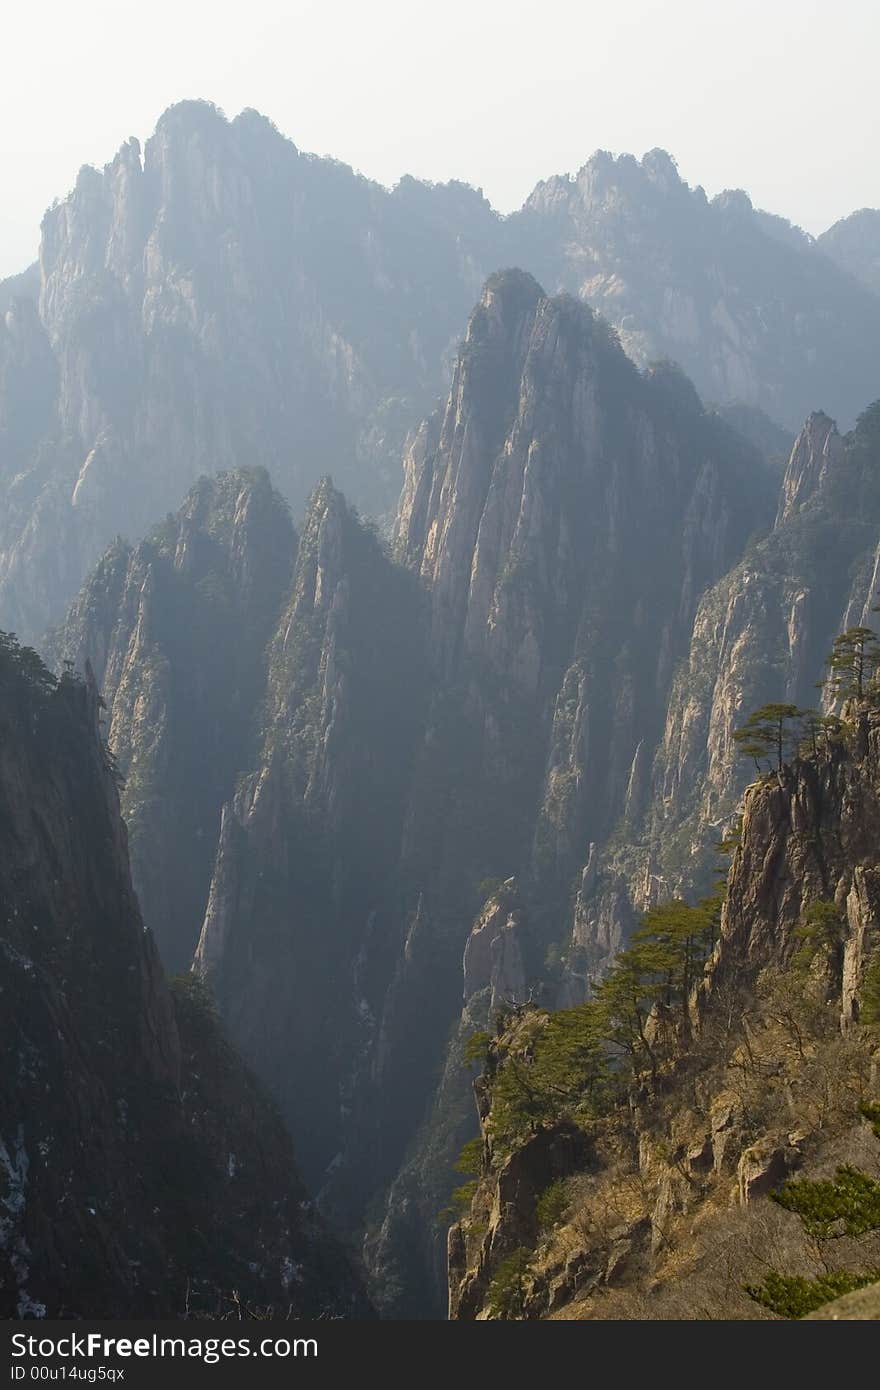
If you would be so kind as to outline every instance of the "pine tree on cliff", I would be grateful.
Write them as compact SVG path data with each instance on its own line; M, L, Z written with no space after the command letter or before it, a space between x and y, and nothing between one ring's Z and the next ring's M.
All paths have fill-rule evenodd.
M796 705L788 703L770 703L753 712L742 727L734 731L733 737L741 754L753 759L758 773L762 772L761 761L767 759L781 773L784 763L793 756L803 735L805 717L812 712L799 709Z
M862 699L870 681L880 665L880 642L874 629L862 626L855 626L848 629L834 640L831 654L827 660L828 674L828 691L835 700Z

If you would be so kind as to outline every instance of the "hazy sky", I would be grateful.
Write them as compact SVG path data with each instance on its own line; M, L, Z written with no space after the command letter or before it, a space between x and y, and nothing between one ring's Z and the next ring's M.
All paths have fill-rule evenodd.
M247 105L263 111L303 149L334 155L387 184L406 172L436 180L459 177L480 187L504 212L520 204L540 177L577 169L596 147L640 154L659 144L674 154L684 177L714 193L724 187L746 187L756 203L817 232L857 207L879 204L877 56L880 51L880 6L873 0L624 0L363 0L359 3L301 0L40 0L7 0L0 11L0 207L0 277L21 268L35 256L42 210L69 189L81 164L107 162L125 137L147 137L163 109L185 96L210 98L231 116Z

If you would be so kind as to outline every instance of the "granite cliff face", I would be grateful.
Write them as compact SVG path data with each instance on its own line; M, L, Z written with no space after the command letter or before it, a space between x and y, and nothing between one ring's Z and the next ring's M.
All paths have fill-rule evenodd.
M498 1112L506 1069L534 1067L553 1017L531 1007L512 1010L488 1049L488 1069L476 1088L484 1148L471 1211L449 1233L450 1315L458 1318L669 1319L794 1317L859 1281L870 1284L880 1249L879 1217L800 1219L797 1205L767 1201L790 1177L823 1183L828 1203L847 1164L872 1191L879 1176L877 982L880 978L880 922L877 891L878 759L880 730L874 698L848 706L843 735L748 789L741 836L728 877L719 940L677 1023L656 1008L650 1021L657 1075L653 1083L642 1072L610 1110L584 1104L534 1126L511 1145ZM766 1281L768 1268L792 1282L802 1308L791 1312Z
M684 654L700 596L768 515L772 484L756 455L716 417L705 413L690 383L669 366L639 375L592 311L570 299L546 299L533 279L514 273L490 280L469 327L447 407L432 448L419 436L408 457L398 527L400 550L431 586L432 645L449 679L471 683L470 707L480 708L489 749L518 721L524 746L540 750L540 762L521 770L531 802L529 872L544 914L552 920L569 894L572 877L591 841L603 840L619 821L636 822L648 795L650 766L676 664ZM501 757L516 757L512 738Z
M737 755L732 733L750 711L771 700L786 700L805 708L817 704L816 687L835 636L846 627L871 620L871 607L876 601L880 497L877 486L880 445L876 406L864 412L856 429L843 438L827 415L813 413L796 441L781 486L775 524L731 572L705 592L696 611L689 650L672 683L662 736L645 757L647 792L644 815L622 826L612 847L593 850L579 889L562 999L569 1002L581 996L590 971L619 947L638 913L663 898L707 889L717 860L712 848L733 824L749 768Z
M134 880L142 912L170 971L189 967L198 938L213 865L222 805L231 794L237 774L252 761L259 738L259 709L264 690L264 652L291 584L297 541L286 506L261 469L201 479L175 516L170 516L134 549L120 541L105 554L50 644L58 667L69 661L79 672L89 668L105 699L107 740L122 778L121 803L128 830Z
M364 1314L369 1310L355 1277L313 1213L295 1169L290 1140L258 1084L229 1048L206 997L182 980L170 991L133 893L114 780L98 730L96 688L67 676L57 684L37 660L4 639L0 662L0 803L3 829L0 838L0 979L4 1073L0 1088L0 1306L5 1317L180 1317L226 1311L236 1290L245 1308L292 1307L302 1316Z
M705 413L690 383L671 367L639 375L600 320L573 299L547 299L531 277L513 271L490 280L470 323L446 409L417 436L407 457L397 532L399 554L429 585L432 651L464 714L472 772L458 772L453 805L467 804L466 834L444 833L456 873L444 872L441 902L426 882L421 909L458 955L464 944L461 926L479 905L462 890L488 876L517 873L519 909L500 920L491 896L478 915L464 955L465 1000L432 1113L390 1194L386 1217L370 1254L386 1288L412 1288L416 1275L402 1272L393 1250L412 1249L448 1189L455 1146L467 1137L461 1040L501 997L519 999L543 986L546 956L569 930L572 882L591 840L605 837L620 817L636 816L646 790L650 751L662 727L665 700L679 652L684 652L699 593L769 511L767 475L758 457L718 419ZM411 997L425 989L413 967L406 978Z
M726 193L711 202L679 179L670 156L655 150L640 160L597 153L573 179L555 177L539 185L520 213L501 219L478 192L462 184L426 185L406 176L389 192L334 161L305 155L253 110L230 122L206 102L184 102L167 110L143 148L132 139L102 171L84 167L73 191L44 217L39 267L0 283L0 620L34 640L59 619L90 568L116 534L144 535L201 474L264 465L296 509L328 469L357 504L376 514L391 510L399 485L399 456L406 435L446 391L460 328L487 273L504 265L522 264L551 290L570 290L602 312L640 365L660 356L679 360L707 401L741 400L792 429L819 404L846 425L875 391L871 365L880 346L880 307L875 296L789 224L753 210L744 193Z
M212 987L237 1041L275 1091L287 1115L303 1117L297 1145L314 1188L332 1179L347 1217L376 1179L376 1145L397 1143L405 1101L399 1098L386 1131L370 1108L371 1072L377 1044L377 1022L401 926L397 869L408 787L423 715L420 621L421 597L411 577L391 564L374 533L359 522L338 492L325 481L313 497L302 531L293 584L267 655L264 735L254 763L223 810L216 860L195 966ZM416 1036L409 1043L417 1055L421 1042Z
M690 383L671 366L640 374L593 311L571 299L549 300L529 276L512 271L491 279L471 319L446 406L417 433L408 454L393 560L328 482L316 491L304 520L291 581L284 581L294 548L288 520L264 477L236 474L201 482L181 512L133 552L118 546L105 557L57 638L57 652L102 674L146 917L162 924L162 952L183 960L199 900L206 904L195 966L214 991L235 1041L273 1088L292 1127L308 1181L349 1230L361 1223L366 1202L389 1181L393 1194L368 1247L388 1310L417 1312L436 1297L436 1213L448 1194L451 1159L469 1123L466 1087L445 1046L472 1019L541 985L545 955L571 928L570 888L591 842L640 809L677 659L684 654L699 596L741 553L749 533L772 516L772 476L756 451L701 405ZM502 908L485 881L517 875ZM426 1119L429 1090L438 1074L447 1077ZM250 705L262 711L259 733L245 718ZM168 883L173 880L175 915L166 914Z
M498 220L480 195L460 184L428 187L406 178L390 193L335 162L304 155L252 110L229 122L208 103L185 102L168 110L143 149L133 139L102 172L84 167L71 195L48 212L43 222L38 307L30 296L31 284L3 285L11 304L0 332L0 433L5 491L0 570L0 609L7 624L36 637L61 613L90 566L117 532L141 536L202 473L249 465L268 466L282 492L299 507L321 474L331 467L361 503L381 512L397 495L399 449L408 427L430 406L444 379L443 362L493 258L484 254Z

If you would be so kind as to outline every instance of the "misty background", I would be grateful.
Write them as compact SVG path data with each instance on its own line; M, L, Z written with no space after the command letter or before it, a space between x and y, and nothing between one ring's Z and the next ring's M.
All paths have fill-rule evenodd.
M674 153L684 178L712 194L725 187L745 187L757 205L781 213L815 235L857 207L876 204L876 110L866 98L873 88L880 19L871 0L845 0L832 8L820 0L738 0L711 7L699 0L627 0L615 5L549 0L538 8L521 0L451 0L440 6L385 0L368 5L276 0L190 2L157 1L149 7L99 0L74 5L51 0L39 7L5 6L1 32L6 59L0 95L0 165L3 171L1 277L35 259L42 212L71 187L82 163L104 164L127 137L149 135L159 111L184 97L212 99L231 117L247 106L258 107L303 149L333 156L389 186L405 173L436 181L456 177L479 187L503 213L519 206L540 177L577 170L596 147L639 153L659 145Z

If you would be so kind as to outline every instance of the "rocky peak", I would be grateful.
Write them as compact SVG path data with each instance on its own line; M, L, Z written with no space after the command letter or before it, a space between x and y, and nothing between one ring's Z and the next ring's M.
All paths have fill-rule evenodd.
M104 555L53 640L54 659L82 670L90 663L106 701L109 745L124 779L122 801L131 836L133 871L145 918L155 932L165 963L174 970L187 966L197 941L211 870L220 809L239 770L249 762L256 739L256 709L263 689L263 654L290 584L297 542L286 506L262 470L238 470L198 481L180 509L133 549L120 541Z
M663 197L689 191L678 173L675 161L667 151L655 147L640 160L629 154L615 156L604 150L597 150L573 177L559 176L539 183L525 204L527 210L541 210L560 209L568 199L576 198L583 208L597 210L623 199L638 199L654 190Z
M880 327L877 305L847 276L838 272L805 234L782 219L757 210L743 190L728 190L709 201L702 187L689 187L666 152L655 149L640 159L598 151L574 178L559 177L540 182L522 210L510 218L510 235L517 262L530 268L549 290L566 289L585 299L616 326L627 351L641 366L664 356L681 363L704 399L725 403L738 399L761 409L786 428L794 428L820 399L848 425L874 389L864 360L854 355L846 376L839 371L839 350L831 347L825 313L813 300L818 281L826 283L829 300L850 306L839 322L840 350L848 352L855 336L873 342ZM818 347L807 351L800 331L794 336L790 325L809 320Z
M314 491L302 526L294 575L269 643L262 677L264 725L260 741L238 779L230 777L195 967L212 985L243 1051L270 1080L294 1126L309 1176L318 1187L338 1177L336 1155L351 1142L355 1112L371 1132L376 1119L367 1115L371 1051L400 929L394 876L399 856L415 747L423 727L425 691L421 635L422 597L411 575L391 563L374 531L363 524L327 478ZM375 1181L375 1169L364 1162L345 1196Z
M820 236L817 244L822 251L844 269L855 276L875 293L880 293L880 209L864 208L840 220Z
M526 994L526 978L518 923L522 915L515 879L511 878L498 888L487 900L474 922L465 947L463 962L463 997L465 1005L476 994L488 989L488 1018L502 1005L522 1001Z
M876 862L880 717L871 696L848 704L841 735L758 779L745 794L742 836L729 870L718 938L692 988L680 992L676 1017L656 1004L647 1019L645 1057L628 1076L612 1065L611 1098L597 1098L594 1072L577 1077L576 1051L559 1042L569 1029L589 1049L592 1027L608 1028L607 998L558 1014L528 1005L510 1008L496 1022L496 1037L474 1039L485 1051L485 1068L474 1088L482 1140L468 1214L448 1231L450 1318L638 1319L795 1317L856 1283L871 1283L880 1234L876 1210L852 1223L849 1184L874 1192L880 1172L877 1115L877 981L880 968L880 884ZM814 1221L794 1195L811 1194L839 1211L839 1220ZM788 1288L812 1299L799 1311L773 1292ZM520 1065L530 1077L527 1103L515 1077Z
M794 445L784 476L775 525L781 525L798 511L810 504L817 494L827 486L829 479L840 466L843 458L843 444L834 421L820 411L809 416Z
M769 497L761 464L713 417L706 415L695 391L680 371L667 364L640 376L605 325L586 307L571 299L543 297L531 277L507 276L490 282L470 325L442 420L420 434L410 450L397 526L400 551L430 585L433 647L447 677L482 665L500 679L509 699L557 703L547 783L577 800L601 778L615 807L628 798L632 812L642 792L645 756L636 757L658 689L665 688L706 577L723 572L725 554L732 557ZM620 662L614 693L596 680L597 660ZM629 559L635 547L643 569L637 582ZM581 838L569 819L564 835Z
M686 187L678 172L677 164L671 155L665 150L658 147L645 154L642 160L642 168L647 174L651 181L666 192L677 190Z
M26 299L34 303L38 303L40 286L40 274L39 263L35 262L23 271L19 273L0 280L0 315L4 314L17 299Z
M343 552L346 525L349 515L347 504L341 494L335 490L330 479L325 477L319 484L311 498L302 529L302 561L298 569L293 594L293 606L287 632L292 631L295 618L329 609L338 586L343 583L346 570L346 558Z
M732 219L748 219L754 212L753 204L748 194L743 189L727 189L719 193L712 200L711 206Z

